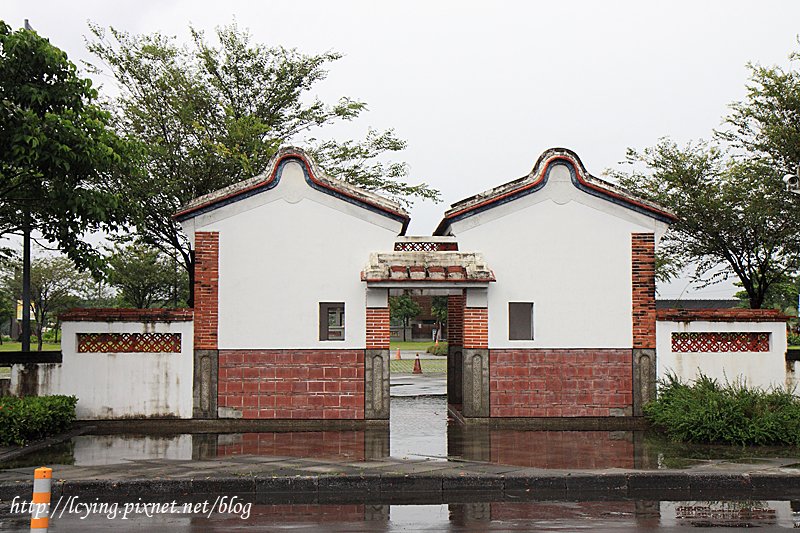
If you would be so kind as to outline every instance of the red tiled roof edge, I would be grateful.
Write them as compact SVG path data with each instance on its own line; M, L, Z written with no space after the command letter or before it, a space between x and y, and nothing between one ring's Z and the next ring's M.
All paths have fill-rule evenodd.
M686 322L693 321L728 322L786 322L790 317L775 309L756 309L724 308L722 309L657 309L656 314L658 321Z
M450 222L458 217L474 211L488 208L506 198L540 185L545 178L549 166L555 161L563 161L571 165L575 170L577 180L583 186L607 197L615 198L625 203L673 222L677 220L676 215L661 206L633 195L628 191L606 181L593 176L588 173L576 153L565 148L552 148L547 150L539 157L530 174L474 196L452 204L451 209L446 212L444 217L435 231L433 235L442 235Z
M184 322L193 320L193 308L182 308L164 309L160 308L152 309L120 308L74 308L60 314L59 319L64 322Z

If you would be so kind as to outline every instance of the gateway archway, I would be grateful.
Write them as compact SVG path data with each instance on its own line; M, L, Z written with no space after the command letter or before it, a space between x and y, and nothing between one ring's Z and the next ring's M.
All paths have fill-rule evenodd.
M480 253L459 251L454 237L402 237L396 241L393 252L371 253L368 265L362 273L362 280L367 284L366 311L365 419L388 419L390 412L390 327L388 299L391 290L424 289L448 296L448 317L447 394L449 408L465 417L489 417L488 306L487 290L495 278Z

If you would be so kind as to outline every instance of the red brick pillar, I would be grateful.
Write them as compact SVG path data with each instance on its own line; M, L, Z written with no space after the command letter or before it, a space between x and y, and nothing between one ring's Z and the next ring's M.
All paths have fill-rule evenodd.
M655 275L655 248L654 235L650 233L633 233L632 238L632 292L633 348L639 348L654 349L656 340Z
M216 350L218 346L218 316L219 252L219 232L195 232L194 298L195 320L194 325L195 349L209 349Z
M463 404L463 384L462 380L463 356L463 318L465 302L465 296L462 290L460 294L452 294L448 296L447 336L448 348L447 373L447 389L448 403L458 405Z
M631 237L632 263L632 332L633 414L640 417L643 413L642 408L644 404L655 398L657 375L655 346L656 342L655 268L655 239L653 233L633 233Z
M489 362L488 337L488 314L486 289L467 289L467 296L463 313L463 362L462 374L463 392L462 413L464 417L490 417Z
M447 341L449 345L463 347L463 320L465 301L464 293L457 295L448 295Z
M472 308L464 307L463 332L464 348L483 349L488 349L488 308Z
M384 293L383 304L387 307L366 307L366 346L364 362L364 418L375 420L388 420L390 405L389 391L390 329L390 313L386 297L388 293Z
M194 284L192 288L194 296L194 369L193 392L193 418L217 418L219 401L218 379L219 371L218 335L219 232L195 232L194 267Z
M390 316L388 307L380 308L375 308L369 307L366 311L366 347L368 350L373 349L378 350L389 349L390 345Z

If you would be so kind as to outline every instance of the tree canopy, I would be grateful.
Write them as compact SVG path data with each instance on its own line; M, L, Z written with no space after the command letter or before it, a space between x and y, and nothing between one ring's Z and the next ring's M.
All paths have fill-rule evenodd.
M27 227L40 233L45 240L54 242L79 266L100 272L100 254L81 238L88 231L117 229L129 219L130 208L119 185L121 176L130 176L136 171L133 161L136 150L128 140L109 127L110 115L96 104L97 93L89 79L80 77L65 53L32 30L13 30L0 20L0 235L19 234Z
M187 298L186 272L178 267L174 260L152 247L139 243L133 243L126 246L116 246L108 257L108 283L118 291L119 302L123 305L138 308L184 304Z
M616 174L623 186L672 210L679 218L662 241L660 250L679 265L694 264L696 278L706 284L724 280L733 274L738 278L747 294L750 307L761 308L770 285L785 279L786 275L797 270L800 256L800 210L795 200L784 188L779 170L760 159L733 159L727 152L707 143L695 143L682 147L664 138L658 145L639 152L629 151L629 162L643 164L645 169Z
M800 268L800 198L786 190L782 180L784 174L797 172L800 161L800 75L799 71L749 64L750 76L745 100L731 104L731 113L723 119L723 128L715 133L714 141L690 143L681 147L666 137L654 146L641 151L629 150L628 158L632 171L612 172L623 186L672 210L680 218L667 234L662 246L661 271L673 276L682 266L693 264L695 279L707 284L737 276L750 307L759 308L765 305L779 305L791 299L792 281ZM800 59L796 52L792 59Z
M327 66L342 56L333 52L316 55L305 55L295 50L252 43L250 35L234 25L217 28L213 45L202 32L192 29L192 42L187 47L162 34L136 35L92 25L93 39L87 45L102 63L95 70L109 72L118 84L119 95L111 101L118 129L133 134L145 148L145 174L136 176L127 184L132 199L144 209L136 225L140 239L181 260L191 274L192 259L189 244L171 215L191 199L261 173L281 144L296 140L299 134L318 134L319 128L335 122L353 119L366 110L366 103L345 96L332 105L310 97L310 90L327 75ZM381 163L380 156L402 150L406 144L391 131L371 131L363 141L339 141L309 139L311 152L330 174L354 184L404 200L412 197L438 199L438 192L425 185L407 185L408 168L402 163Z

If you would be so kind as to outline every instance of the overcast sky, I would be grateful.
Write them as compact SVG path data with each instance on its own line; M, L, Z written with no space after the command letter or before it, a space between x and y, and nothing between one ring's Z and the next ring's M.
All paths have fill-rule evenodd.
M539 155L547 148L561 146L576 151L591 174L599 176L623 160L626 148L651 146L664 135L682 142L709 137L732 101L744 97L748 61L789 67L788 53L799 49L800 5L799 1L527 1L259 1L34 1L3 0L0 17L16 29L27 18L38 32L66 51L74 62L90 59L84 44L88 20L134 33L160 32L188 39L188 24L207 31L235 20L250 30L256 42L295 48L305 53L340 52L346 56L331 66L329 77L316 88L317 96L330 103L345 95L368 102L369 112L354 123L326 130L340 139L363 137L368 128L393 128L409 145L402 157L410 166L413 181L424 181L442 191L444 204L416 203L409 234L431 234L448 204L528 173ZM684 281L660 289L661 298L690 294ZM705 297L730 297L730 286L704 291Z

